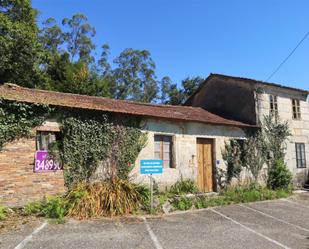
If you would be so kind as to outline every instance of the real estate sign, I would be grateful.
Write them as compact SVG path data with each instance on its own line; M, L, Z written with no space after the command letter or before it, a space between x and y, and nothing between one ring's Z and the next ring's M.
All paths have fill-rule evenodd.
M58 162L52 157L54 156L49 155L48 151L36 151L35 158L35 165L34 172L48 172L53 171L62 170L62 168Z

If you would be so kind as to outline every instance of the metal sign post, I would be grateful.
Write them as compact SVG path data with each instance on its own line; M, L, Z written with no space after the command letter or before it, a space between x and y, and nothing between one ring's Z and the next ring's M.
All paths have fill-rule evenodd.
M151 175L156 174L162 174L163 170L163 161L161 160L141 160L140 165L140 173L142 174L146 174L149 176L150 182L150 211L152 214L153 210L153 176Z
M151 173L149 177L150 179L150 213L154 212L153 211L153 180L152 175Z

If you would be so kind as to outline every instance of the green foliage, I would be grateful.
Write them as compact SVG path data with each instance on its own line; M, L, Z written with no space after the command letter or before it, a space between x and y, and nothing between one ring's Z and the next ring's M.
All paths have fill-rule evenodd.
M51 110L49 107L37 104L29 104L18 102L13 102L4 100L0 100L0 151L4 144L18 138L30 136L32 128L39 125L43 123L44 120Z
M228 142L225 142L225 146L223 151L222 152L222 157L225 162L227 166L226 175L226 183L229 184L233 178L235 178L239 180L242 169L244 167L243 162L243 154L241 145L238 141L233 139Z
M132 118L118 119L113 119L104 114L92 113L88 111L87 113L83 112L68 112L63 114L62 123L59 142L50 147L50 152L58 157L64 166L64 173L66 185L69 187L77 183L85 181L90 181L91 177L98 177L93 174L99 166L105 171L104 175L99 176L99 181L106 178L112 178L116 176L122 179L127 179L129 174L133 167L136 159L140 151L144 146L146 142L146 136L140 129L140 121Z
M144 102L151 102L157 98L158 87L155 78L155 64L151 57L150 52L146 50L125 49L119 56L115 58L114 63L118 66L112 71L112 75L114 82L113 90L114 94L114 97L118 99L131 99Z
M291 186L292 180L292 174L287 167L283 159L280 159L275 162L275 163L270 169L268 172L268 180L267 185L272 189L287 189Z
M284 198L288 197L291 193L289 190L285 190L281 189L277 190L271 190L260 186L256 184L251 184L247 186L229 188L222 192L217 196L209 197L211 196L202 196L198 195L194 197L181 196L181 198L172 198L172 204L175 209L181 210L185 210L189 209L193 206L198 209L219 206L232 204L253 202L266 200L270 200L280 198Z
M0 3L0 84L6 82L10 82L19 84L23 86L34 87L39 85L46 80L44 72L40 70L40 65L43 61L45 54L38 38L38 29L36 23L36 19L37 11L32 8L30 0L2 0Z
M35 201L27 203L24 207L24 211L25 215L38 215L36 216L42 215L42 201Z
M178 210L187 210L191 209L193 205L193 200L188 197L182 195L182 196L174 198L173 202L172 203L173 207Z
M91 119L83 116L73 116L63 119L58 149L61 161L63 163L64 169L65 183L69 186L77 182L88 181L97 168L99 163L103 161L107 156L115 134L114 134L111 123L107 122L107 118L104 114L103 116Z
M0 206L0 221L2 221L6 219L7 215L7 208L5 206L1 205Z
M172 81L168 76L164 76L160 82L161 88L161 98L160 96L161 103L176 105L180 105L184 103L200 86L205 80L204 78L200 77L194 77L190 78L188 77L181 82L181 86L180 88L174 83Z
M264 135L265 152L269 169L271 169L274 164L278 160L284 158L285 154L285 143L287 139L291 134L289 128L288 121L280 121L279 116L274 114L272 115L264 116L262 127L262 131Z
M55 196L51 196L41 201L36 201L28 203L24 208L24 213L27 215L34 215L52 219L56 219L56 223L62 223L64 222L64 218L68 213L69 209L69 205L67 201L64 198Z
M284 157L285 153L285 148L284 144L290 134L288 124L287 122L281 122L277 115L264 116L263 124L261 129L247 134L247 139L245 140L242 150L232 139L229 144L225 143L225 149L222 153L223 159L225 160L227 167L227 184L234 177L238 178L243 167L247 169L251 173L253 182L257 182L264 164L267 163L268 167L268 177L272 178L266 181L269 183L276 177L275 174L282 174L277 170L272 168L276 168L276 162ZM282 176L278 176L279 179ZM282 170L281 166L280 170Z
M257 131L256 133L248 137L248 138L244 144L244 167L248 169L252 176L254 182L257 182L260 175L260 173L263 167L265 162L264 143L264 137L262 133L263 132Z
M94 217L122 215L131 213L137 210L139 207L144 205L143 201L147 199L145 190L127 180L124 180L117 178L106 180L107 181L92 183L80 183L77 185L67 194L66 199L70 204L70 208L69 215L81 219Z
M169 191L170 193L178 195L186 194L191 193L197 193L198 191L198 189L195 183L192 179L185 179L181 178L181 179L177 181L174 185L172 185Z
M71 61L74 61L76 55L79 55L79 60L88 63L93 61L91 53L95 46L91 39L96 34L95 28L91 27L91 25L87 22L88 18L84 15L79 13L73 15L71 19L65 18L61 21L64 26L68 26L68 31L63 34L64 39L67 44L67 49L71 55Z

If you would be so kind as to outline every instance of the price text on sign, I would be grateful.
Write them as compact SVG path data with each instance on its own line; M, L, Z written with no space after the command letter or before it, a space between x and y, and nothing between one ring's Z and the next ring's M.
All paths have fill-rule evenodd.
M49 155L48 151L36 151L35 158L35 165L34 172L46 172L53 171L62 170L62 168L58 162L50 155Z
M163 161L161 160L141 160L140 163L140 173L143 174L162 174L163 170Z

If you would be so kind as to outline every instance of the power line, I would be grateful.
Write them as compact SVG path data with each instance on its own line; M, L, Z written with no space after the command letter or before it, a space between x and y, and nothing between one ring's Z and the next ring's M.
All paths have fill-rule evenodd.
M279 70L285 63L294 53L297 49L303 42L308 36L309 34L309 30L305 35L299 42L297 45L289 54L280 64L270 75L265 81L269 81Z

